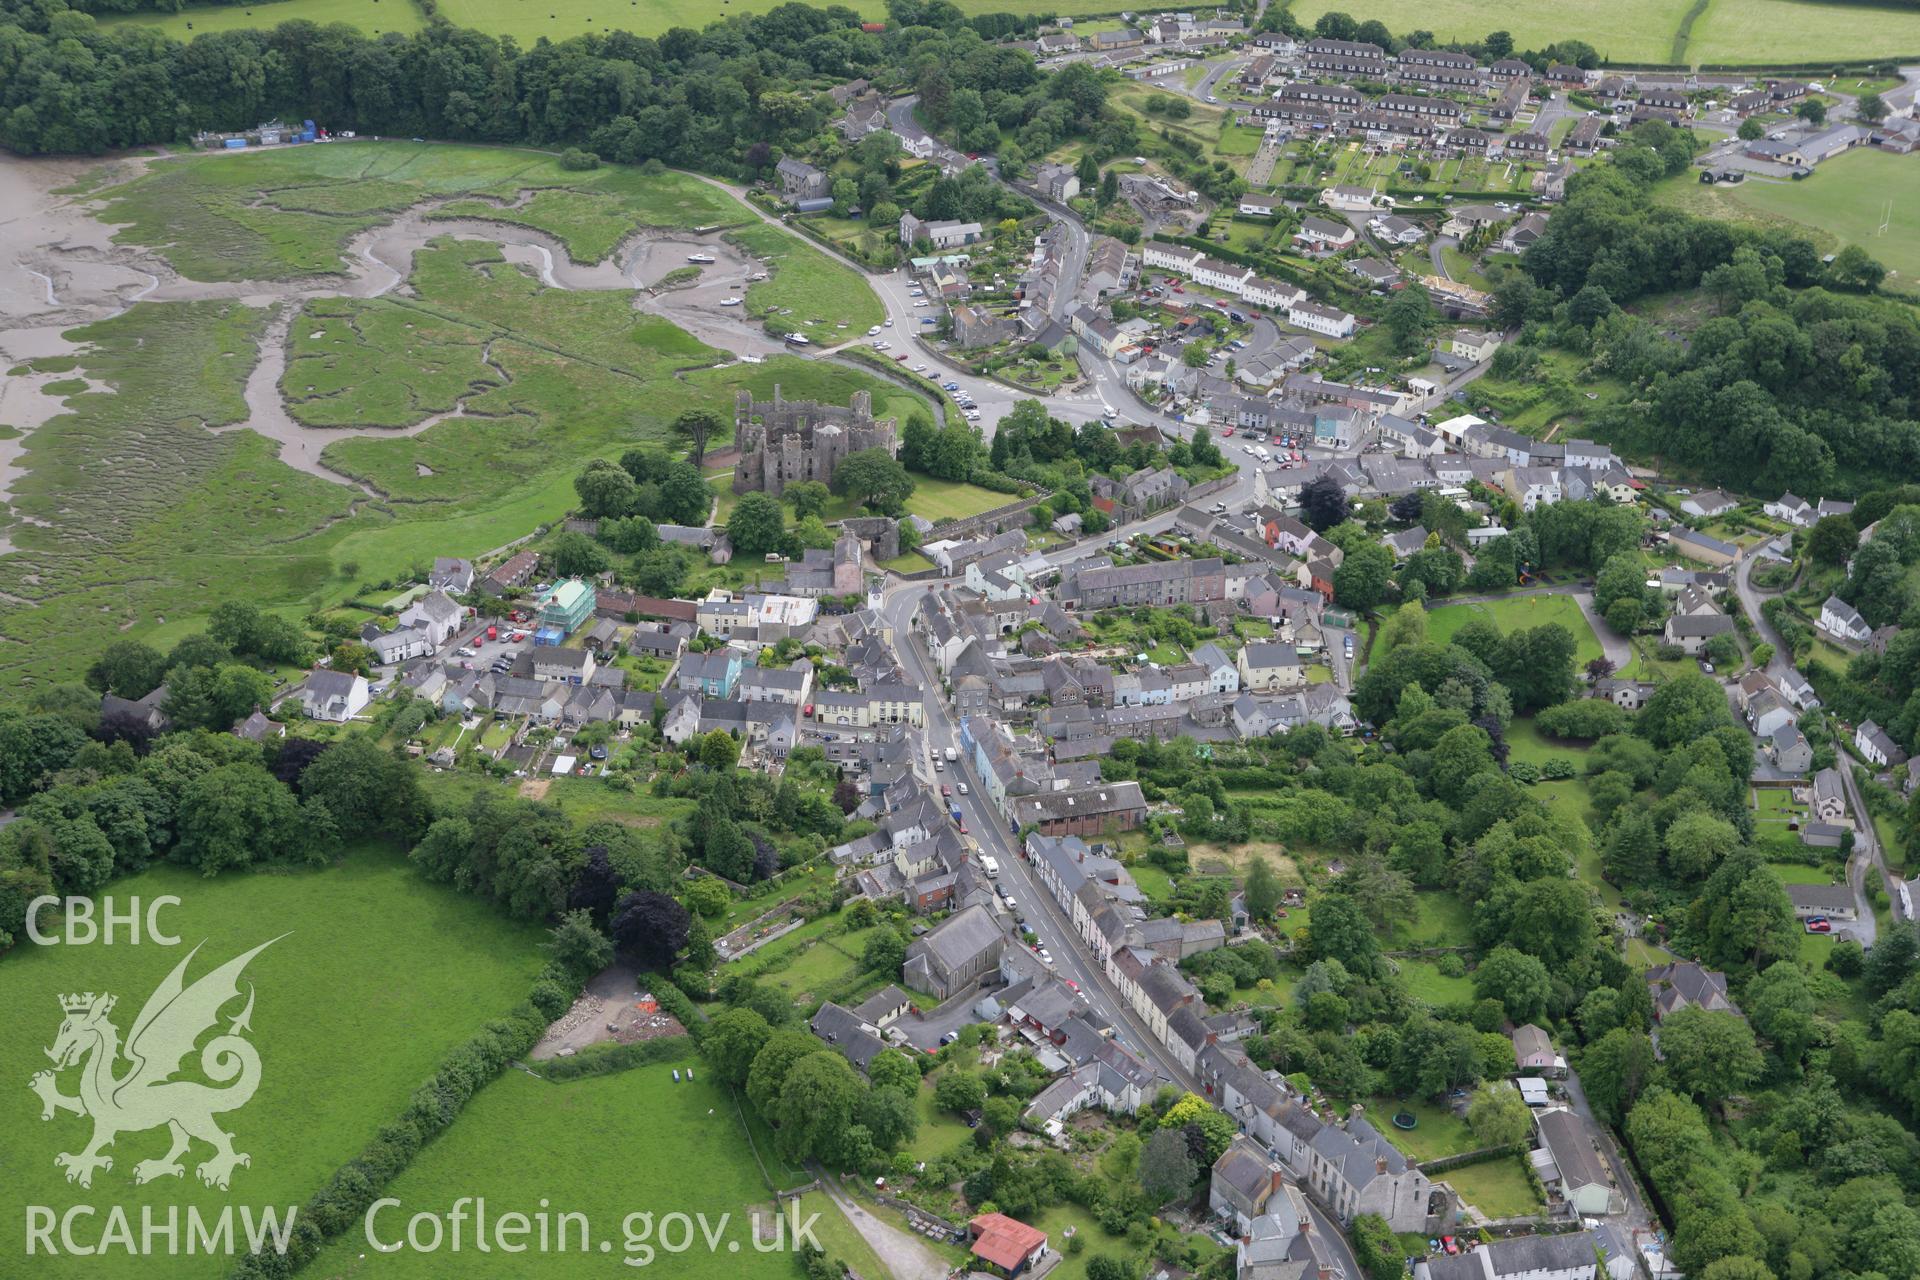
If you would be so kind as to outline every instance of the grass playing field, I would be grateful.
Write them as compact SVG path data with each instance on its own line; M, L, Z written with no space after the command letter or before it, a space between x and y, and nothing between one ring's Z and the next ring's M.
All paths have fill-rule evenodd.
M233 302L145 304L77 333L90 349L71 361L108 392L80 394L33 436L13 499L21 555L0 561L0 627L13 641L0 662L14 688L27 678L73 678L120 631L170 645L223 599L240 598L296 616L443 554L476 554L515 539L573 505L572 478L588 458L665 437L672 417L696 403L725 411L737 389L843 403L861 388L896 415L920 402L894 383L828 363L777 356L758 366L734 363L670 323L634 309L626 293L549 291L486 245L463 243L417 253L412 291L367 301L314 299L292 327L284 388L296 420L313 426L404 427L462 401L468 414L411 436L342 438L323 449L325 465L370 485L380 498L282 464L275 444L248 431L209 432L249 420L243 393L268 313ZM340 248L354 232L431 193L510 192L521 182L585 183L591 204L570 210L535 210L583 258L604 250L609 207L635 225L743 223L752 215L720 190L678 174L635 183L626 169L565 176L543 155L486 148L337 144L171 163L109 195L126 241L161 245L182 271L213 278L300 278L336 269ZM856 274L768 226L754 241L776 258L774 286L793 290L825 332L877 318L877 305ZM931 515L986 509L1007 499L975 489L956 495L929 481ZM245 208L260 188L271 188L279 209Z
M1510 32L1517 49L1542 48L1569 37L1585 41L1612 63L1666 63L1674 60L1674 44L1691 3L1687 0L1628 0L1612 4L1597 0L1575 0L1491 9L1472 0L1298 0L1292 13L1309 26L1326 11L1342 11L1361 21L1378 18L1399 37L1417 29L1432 31L1442 39L1479 39L1495 29ZM1711 0L1693 24L1681 59L1690 63L1759 64L1845 58L1857 59L1901 56L1920 51L1920 12L1888 7L1789 0Z
M541 964L541 929L509 923L484 904L419 879L402 857L383 849L359 849L337 867L306 872L235 873L209 880L181 868L163 867L117 881L110 891L118 902L173 893L182 903L161 918L182 945L18 947L0 962L0 1075L12 1083L0 1104L0 1181L19 1205L122 1205L138 1220L140 1206L299 1205L395 1115L446 1050L524 998ZM38 1100L23 1086L31 1073L44 1067L62 1015L55 998L67 992L112 992L120 999L112 1019L125 1036L150 993L196 944L202 946L186 977L189 982L266 940L285 934L250 963L243 978L256 992L249 1037L261 1058L260 1086L250 1103L219 1118L252 1164L235 1170L229 1192L204 1188L192 1168L209 1153L196 1146L184 1177L133 1185L134 1164L166 1153L165 1132L125 1132L112 1145L113 1168L96 1174L90 1191L67 1184L52 1158L85 1145L88 1124L67 1113L43 1124ZM34 1258L33 1273L44 1276L217 1277L228 1266L199 1258ZM24 1257L23 1217L13 1213L0 1228L0 1251ZM77 1092L77 1071L60 1078L62 1093ZM197 1054L185 1074L197 1076Z
M385 1245L404 1238L406 1219L415 1213L445 1214L460 1197L484 1197L490 1217L510 1212L584 1214L590 1234L582 1250L577 1227L568 1238L566 1250L524 1255L481 1254L469 1246L458 1255L402 1249L382 1254L356 1229L339 1238L305 1273L321 1280L350 1276L439 1277L603 1276L640 1271L643 1258L670 1275L695 1280L711 1277L789 1278L796 1273L790 1256L755 1251L749 1214L772 1215L772 1196L751 1149L733 1100L695 1057L674 1064L654 1063L615 1074L553 1084L510 1070L474 1097L455 1125L388 1188L402 1206L376 1218L376 1240ZM712 1252L694 1228L695 1248L674 1255L662 1243L679 1240L674 1228L660 1235L667 1214L704 1214L720 1240ZM673 1083L672 1070L693 1064L697 1079Z
M1445 605L1429 611L1427 620L1429 643L1444 644L1467 622L1476 618L1490 621L1504 633L1554 623L1565 626L1576 640L1575 663L1580 666L1603 654L1598 641L1572 596L1556 594L1537 594L1504 598L1491 601Z
M1826 250L1857 243L1892 272L1891 283L1911 289L1920 278L1920 166L1902 162L1910 158L1864 148L1843 154L1819 166L1811 177L1798 182L1749 180L1734 187L1702 186L1693 171L1660 186L1657 195L1663 201L1699 214L1746 222L1790 223Z

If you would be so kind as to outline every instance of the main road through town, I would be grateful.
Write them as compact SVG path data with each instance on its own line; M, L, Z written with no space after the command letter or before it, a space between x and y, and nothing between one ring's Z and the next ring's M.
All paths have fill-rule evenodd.
M951 776L968 784L968 794L952 797L984 853L997 859L1003 884L1018 902L1060 976L1074 983L1091 1008L1113 1025L1120 1040L1181 1088L1200 1093L1199 1081L1172 1058L1148 1030L1084 946L1055 901L1032 876L1005 819L993 810L964 752ZM883 591L881 611L894 633L895 647L905 665L909 681L923 690L927 718L926 745L931 754L960 747L958 730L942 703L940 674L933 670L923 641L910 625L912 617L932 585L926 581L893 583ZM1317 1204L1309 1204L1317 1226L1350 1278L1363 1274L1342 1232Z

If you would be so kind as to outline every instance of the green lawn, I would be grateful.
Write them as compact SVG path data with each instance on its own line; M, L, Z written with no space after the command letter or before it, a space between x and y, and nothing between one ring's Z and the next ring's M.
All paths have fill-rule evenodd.
M1391 939L1394 944L1425 947L1470 945L1472 940L1468 908L1456 894L1445 890L1416 890L1417 917L1413 925L1403 932L1396 932Z
M931 570L935 567L932 562L918 551L905 553L890 560L882 562L884 568L904 574L909 574Z
M0 1179L21 1203L64 1208L81 1202L121 1206L137 1222L142 1208L292 1205L303 1201L396 1115L446 1051L525 998L543 963L541 928L509 922L477 900L423 881L403 858L386 849L360 848L335 867L309 871L233 872L212 880L170 865L119 880L109 890L118 903L175 894L181 902L161 919L182 945L18 947L0 962L0 1072L16 1082L0 1122ZM84 1146L87 1124L68 1114L42 1124L38 1101L23 1087L30 1074L43 1068L60 1022L59 995L87 990L116 994L115 1023L124 1035L161 979L199 945L186 977L189 983L257 945L278 938L248 965L241 986L254 992L250 1039L261 1055L260 1085L252 1100L219 1120L252 1163L235 1171L227 1193L202 1187L192 1168L210 1153L197 1143L184 1178L133 1185L134 1164L165 1154L164 1132L125 1132L112 1146L113 1169L96 1174L90 1192L67 1184L52 1157ZM105 1262L66 1255L32 1263L35 1276L198 1277L225 1271L188 1257ZM0 1248L21 1257L23 1218L15 1214L0 1230ZM77 1074L68 1070L60 1080L63 1092L74 1093Z
M1447 1170L1441 1177L1455 1189L1465 1201L1492 1219L1523 1216L1539 1211L1544 1204L1535 1193L1520 1156L1511 1156L1496 1160Z
M1018 500L1016 496L998 493L963 482L941 480L925 475L914 475L915 490L906 505L909 513L921 516L936 523L945 519L958 519L988 511Z
M798 1002L807 1003L819 998L822 991L860 972L863 967L860 958L866 941L876 930L870 929L862 932L822 938L784 967L761 978L763 983L780 989Z
M1549 739L1538 731L1532 716L1515 718L1507 728L1505 739L1511 748L1510 759L1539 765L1550 759L1563 759L1573 761L1577 766L1590 749L1590 744L1573 741L1565 742Z
M1377 1098L1365 1103L1368 1122L1412 1160L1425 1162L1474 1150L1479 1144L1463 1119L1444 1106L1426 1100L1402 1101L1389 1098ZM1403 1111L1412 1114L1418 1122L1413 1130L1403 1130L1392 1123L1392 1116Z
M1476 618L1490 621L1504 633L1554 623L1565 626L1576 640L1575 662L1578 667L1603 654L1599 642L1572 596L1555 594L1535 594L1509 597L1488 602L1452 604L1431 608L1428 615L1428 635L1430 643L1443 644L1467 622Z
M1890 269L1896 281L1911 283L1920 273L1920 169L1899 162L1909 158L1862 147L1821 164L1810 177L1800 182L1751 180L1733 187L1701 186L1692 171L1661 185L1656 194L1661 202L1733 221L1766 224L1789 223L1826 248L1857 243ZM1847 14L1840 6L1792 4L1782 0L1754 0L1760 7L1802 8ZM1920 22L1920 13L1909 15L1875 9L1876 20ZM1886 233L1880 231L1883 219L1888 219Z
M1170 901L1173 893L1172 877L1161 867L1144 861L1130 866L1129 871L1136 884L1151 902L1160 903Z
M937 1107L934 1101L934 1083L938 1074L929 1077L918 1093L916 1099L920 1120L914 1141L905 1148L907 1154L916 1161L927 1161L947 1153L963 1142L971 1140L972 1130L954 1114Z
M662 1261L674 1276L789 1278L793 1260L751 1248L751 1212L771 1213L771 1195L746 1139L735 1101L702 1067L695 1081L673 1082L674 1064L660 1062L609 1075L553 1084L510 1070L475 1097L452 1130L425 1150L387 1189L403 1206L375 1219L383 1244L402 1237L408 1214L425 1211L443 1214L462 1196L485 1197L488 1215L568 1211L586 1215L590 1247L581 1249L577 1225L565 1251L554 1249L531 1264L526 1256L464 1251L450 1272L450 1255L413 1251L379 1254L356 1227L324 1253L308 1274L319 1276L602 1276L652 1260ZM716 1250L701 1242L677 1257L660 1250L660 1237L645 1236L635 1213L651 1214L653 1231L667 1213L705 1214L711 1226L729 1214Z
M1437 1007L1442 1007L1472 1000L1474 991L1473 981L1468 977L1450 978L1441 973L1435 961L1404 959L1395 960L1407 984L1408 991L1415 998Z

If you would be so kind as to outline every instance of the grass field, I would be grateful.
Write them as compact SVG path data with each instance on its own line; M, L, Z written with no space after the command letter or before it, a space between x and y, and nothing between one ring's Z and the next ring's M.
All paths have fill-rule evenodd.
M1463 1199L1491 1219L1523 1216L1540 1211L1544 1205L1535 1192L1518 1155L1483 1163L1463 1166L1448 1170L1440 1177L1457 1191Z
M1620 61L1664 62L1689 0L1631 0L1611 5L1595 0L1576 0L1562 4L1537 3L1493 10L1471 0L1299 0L1290 11L1309 27L1326 11L1347 11L1357 20L1380 19L1396 36L1418 29L1430 30L1441 39L1480 39L1496 28L1510 31L1516 49L1543 48L1572 34L1592 45L1604 58Z
M344 438L324 448L325 465L370 486L379 498L281 464L276 445L250 432L210 433L250 418L242 393L269 313L234 302L144 304L73 334L87 348L75 362L103 392L80 392L32 437L13 498L20 555L0 561L0 627L13 641L0 661L10 680L73 677L119 630L164 646L179 639L222 599L243 598L294 617L352 594L358 584L402 577L435 555L475 555L521 536L573 506L572 478L587 459L667 437L670 420L695 404L725 411L737 389L843 403L859 388L895 414L920 402L891 382L827 363L777 356L760 365L735 364L668 322L632 309L624 293L549 291L486 244L462 243L416 253L412 292L371 300L312 299L292 330L285 388L293 417L313 426L404 427L462 400L467 413L413 436ZM125 240L162 244L184 272L216 278L302 277L331 270L352 232L433 193L507 189L560 174L543 156L483 149L341 144L161 166L147 177L107 193ZM712 187L664 174L652 189L613 183L631 220L744 220L748 212ZM851 273L795 240L778 278L823 288L840 279L846 315L876 304ZM983 490L952 491L929 481L927 501L937 515L985 509L1007 500ZM601 211L584 211L562 238L580 246L606 243ZM251 191L271 186L283 210L246 209Z
M544 959L537 946L544 931L502 920L490 907L419 879L402 857L383 849L359 849L337 867L306 872L232 873L211 881L182 868L162 867L118 881L110 889L117 901L177 894L182 904L161 918L182 945L20 947L0 961L0 1001L11 1015L0 1023L0 1071L19 1084L48 1064L44 1054L61 1020L56 996L74 991L110 991L120 998L112 1020L126 1034L149 994L194 945L203 946L187 974L189 982L266 940L282 935L247 967L244 980L257 988L250 1034L262 1061L259 1091L247 1105L220 1117L252 1164L236 1170L228 1193L203 1188L189 1165L184 1179L133 1185L133 1165L165 1154L164 1132L123 1133L111 1149L113 1169L96 1174L90 1191L68 1185L53 1162L54 1153L81 1149L85 1122L67 1114L42 1124L39 1103L24 1087L9 1088L0 1110L0 1179L21 1202L57 1207L81 1203L122 1205L138 1221L140 1206L298 1205L402 1108L445 1051L524 998ZM33 1261L34 1275L202 1276L225 1273L202 1258L111 1260L65 1257ZM13 1214L0 1230L0 1249L21 1257L23 1218ZM71 1070L60 1081L64 1093L77 1088ZM209 1154L196 1146L192 1165Z
M1575 664L1580 666L1602 655L1601 646L1575 600L1570 595L1537 594L1509 597L1492 601L1444 605L1430 610L1427 621L1429 642L1443 645L1466 623L1476 618L1490 621L1504 633L1554 623L1566 627L1576 641Z
M137 26L157 28L171 38L185 41L206 33L266 28L297 19L325 26L341 22L370 34L417 31L426 25L419 9L407 0L273 0L269 3L198 6L179 12L147 12L99 17L102 26Z
M1751 223L1792 223L1824 248L1857 243L1895 274L1896 281L1910 284L1920 277L1920 167L1901 162L1911 158L1864 148L1843 154L1819 166L1811 177L1799 182L1751 180L1733 187L1701 186L1692 171L1658 187L1659 200L1700 214ZM1878 232L1891 200L1891 215L1886 234ZM1874 11L1891 19L1890 11Z
M510 1070L475 1097L454 1127L421 1155L387 1190L402 1206L375 1220L382 1243L402 1239L407 1216L421 1211L444 1215L461 1196L485 1197L489 1215L566 1211L585 1214L592 1237L583 1251L577 1227L566 1251L516 1257L474 1252L429 1254L406 1249L384 1256L370 1247L359 1229L342 1236L306 1273L326 1280L350 1276L606 1276L649 1258L679 1277L791 1277L791 1258L753 1250L749 1213L771 1213L771 1194L750 1148L733 1098L701 1069L695 1082L672 1082L672 1065L665 1062L555 1085ZM667 1213L703 1214L720 1233L718 1249L710 1252L695 1230L696 1247L680 1255L641 1252L640 1242L660 1248L663 1236L641 1241L638 1220L629 1243L628 1214L651 1214L654 1231Z
M1291 13L1309 27L1326 11L1344 11L1357 20L1379 19L1398 37L1417 29L1433 31L1441 40L1482 38L1495 28L1510 31L1516 49L1541 48L1570 36L1589 42L1604 59L1618 64L1674 62L1674 46L1690 0L1627 0L1619 4L1580 0L1562 4L1534 3L1494 12L1472 0L1298 0ZM1711 0L1693 23L1682 56L1687 63L1763 64L1827 59L1894 57L1920 51L1920 13L1898 8L1791 0Z
M1689 63L1801 63L1829 58L1890 58L1920 52L1920 12L1909 8L1863 4L1824 3L1817 0L1711 0L1703 14L1694 22L1685 54Z
M674 28L699 29L725 18L763 13L777 6L778 0L638 0L602 5L591 0L441 0L437 12L455 25L515 38L526 46L543 37L557 41L584 34L623 31L654 37ZM345 22L367 32L413 30L424 25L415 7L404 0L277 0L273 3L226 6L196 6L176 14L146 14L108 20L156 26L175 39L189 39L204 32L267 27L297 19L320 23ZM1046 7L1046 12L1066 16L1113 11L1112 0L1062 0ZM956 0L957 7L966 16L1006 11L1004 0ZM867 20L885 21L887 14L882 0L848 0L847 6Z

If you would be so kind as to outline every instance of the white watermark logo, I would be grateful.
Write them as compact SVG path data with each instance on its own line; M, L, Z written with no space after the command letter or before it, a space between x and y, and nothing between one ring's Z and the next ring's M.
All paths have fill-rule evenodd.
M121 1135L165 1126L171 1138L166 1154L133 1165L134 1183L184 1175L182 1160L196 1141L212 1148L212 1154L195 1169L201 1183L226 1191L236 1166L250 1165L250 1157L233 1147L233 1136L222 1129L215 1117L245 1105L257 1090L262 1072L258 1052L247 1038L255 995L248 983L244 1008L199 1051L199 1070L212 1084L171 1078L184 1066L201 1036L219 1023L222 1008L241 995L240 976L249 961L279 938L263 943L187 986L183 977L199 946L190 951L147 1000L122 1042L111 1016L117 1000L110 992L61 996L64 1017L53 1045L46 1050L54 1068L35 1073L28 1085L42 1099L42 1119L51 1121L62 1111L93 1120L93 1135L81 1150L55 1156L68 1181L90 1188L96 1170L112 1171L113 1159L102 1152ZM72 1097L59 1092L58 1073L79 1067L78 1093Z
M623 1265L636 1268L650 1266L660 1254L676 1255L700 1249L712 1254L740 1254L743 1234L752 1252L767 1253L822 1248L814 1233L818 1212L802 1217L799 1200L788 1201L788 1212L764 1216L756 1212L739 1219L729 1212L713 1217L703 1213L635 1211L621 1218L618 1233L597 1231L586 1214L575 1211L549 1211L550 1202L543 1197L536 1212L495 1212L484 1198L461 1197L443 1212L422 1211L406 1214L401 1200L387 1196L374 1201L362 1219L367 1244L377 1252L452 1253L620 1253Z

